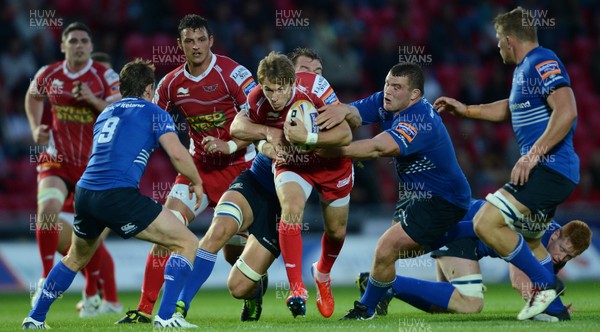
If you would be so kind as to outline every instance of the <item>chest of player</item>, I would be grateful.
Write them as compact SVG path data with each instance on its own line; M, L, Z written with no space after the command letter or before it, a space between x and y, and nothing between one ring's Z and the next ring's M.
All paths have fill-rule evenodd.
M76 94L79 89L79 84L85 84L96 98L103 98L105 92L104 87L100 81L92 75L85 75L76 79L70 79L66 77L57 76L48 78L43 87L43 92L45 92L51 104L54 115L57 120L82 124L93 124L97 117L98 113L94 111L90 105L85 100L77 99Z

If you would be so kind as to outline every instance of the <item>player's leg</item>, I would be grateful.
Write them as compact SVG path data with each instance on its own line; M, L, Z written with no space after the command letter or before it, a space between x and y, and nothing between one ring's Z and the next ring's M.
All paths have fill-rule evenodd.
M36 232L36 238L42 262L42 274L41 279L37 282L41 286L54 264L54 258L58 247L59 239L58 214L62 208L64 202L68 193L68 189L64 180L54 175L42 176L38 183L37 205ZM40 292L36 292L32 301L36 299Z
M259 242L255 236L251 234L242 254L230 272L227 284L229 291L233 297L244 300L244 305L241 316L241 321L256 321L260 319L262 308L262 296L264 295L266 274L268 269L272 264L276 258L271 246L265 247L264 243Z
M537 285L543 285L542 289L546 289L553 300L562 290L562 285L557 285L557 280L552 273L542 266L533 254L522 236L508 226L520 221L530 212L526 206L516 200L514 196L501 187L497 192L486 197L487 201L474 217L474 229L480 239L498 253L503 259L519 268ZM550 303L546 301L535 301L535 307L527 305L518 316L519 319L528 319L544 311Z
M327 318L333 314L335 305L331 287L330 271L342 248L345 239L347 222L348 218L349 203L350 196L332 201L321 202L324 217L325 229L321 242L322 246L321 256L318 262L314 263L311 269L317 288L317 306L321 314Z
M98 237L99 231L94 238L88 239L80 238L73 234L71 247L68 254L54 267L48 275L43 285L40 297L37 300L33 308L25 319L22 324L23 329L44 329L48 327L45 324L46 316L52 303L61 296L70 286L76 275L87 263L96 250L99 242Z
M121 303L119 303L115 277L115 268L113 259L111 253L106 249L103 254L101 260L99 279L98 286L102 291L102 302L99 309L99 314L116 313L122 313L123 307ZM102 233L100 237L104 243L105 239L110 231L107 227Z
M151 249L147 257L145 268L141 294L137 309L127 312L125 317L116 322L121 324L132 323L150 323L153 309L159 295L162 286L164 282L164 273L165 267L170 256L170 252L167 248L154 244ZM189 198L188 179L178 174L167 198L165 207L170 210L177 218L182 223L187 226L190 222L206 208L208 204L208 197L203 195L201 206L198 210L192 211L196 201L195 194L192 199Z
M175 217L173 213L166 208L163 208L155 219L142 231L134 236L137 238L157 244L167 248L172 253L165 267L165 275L170 277L165 279L165 288L158 313L155 319L155 326L166 326L172 324L171 320L176 320L184 326L192 326L182 318L173 316L178 296L192 271L195 258L195 253L197 246L197 239L195 235Z
M247 200L241 192L230 190L224 193L216 207L211 225L205 235L199 243L199 247L196 254L196 260L194 264L194 271L188 280L179 297L177 304L178 308L185 316L190 307L192 300L198 291L211 274L215 263L218 251L222 249L230 238L236 234L241 229L246 229L253 219L252 209L250 207Z
M307 291L302 279L302 236L301 238L302 225L305 203L312 189L311 185L305 180L297 174L289 171L285 171L277 175L275 182L276 184L277 195L281 206L281 217L278 230L281 252L285 263L286 271L290 285L290 295L288 299L287 304L294 317L305 314L305 304L307 297Z

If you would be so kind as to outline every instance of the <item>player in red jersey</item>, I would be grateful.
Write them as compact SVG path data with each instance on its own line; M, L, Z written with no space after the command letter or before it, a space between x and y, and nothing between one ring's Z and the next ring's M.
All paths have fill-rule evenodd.
M112 70L92 61L90 57L93 48L90 29L82 23L76 22L66 27L62 33L61 50L65 55L65 60L42 67L35 76L25 97L25 107L35 143L44 148L38 157L38 182L36 236L43 265L43 280L47 275L54 264L54 256L58 246L59 232L58 215L68 194L72 192L75 184L85 170L92 147L93 125L98 115L108 103L120 100L118 75ZM52 125L42 124L42 115L44 111L44 100L47 96L51 105ZM82 310L81 317L94 316L97 308L92 302ZM99 264L99 255L88 264L88 268L97 271ZM95 295L85 292L89 296Z
M301 121L297 120L295 125L285 122L286 115L292 105L297 101L306 100L318 108L328 103L339 103L333 90L324 77L310 73L295 73L293 64L288 58L272 51L267 57L260 61L258 75L260 86L253 89L249 96L248 116L251 121L283 130L287 142L276 147L280 157L275 164L275 186L282 210L282 216L278 227L279 241L290 285L290 295L287 300L287 304L294 317L305 314L307 294L306 288L302 280L302 242L301 233L304 207L313 186L319 191L325 222L325 230L322 240L322 254L319 262L313 264L313 275L317 285L317 306L323 316L330 317L334 309L333 297L331 293L329 272L342 247L345 236L349 202L349 196L353 183L352 161L346 158L322 159L313 153L303 154L299 153L299 149L289 144L308 144L322 147L347 145L351 140L351 131L347 123L343 122L331 129L319 133L316 137L309 135ZM252 137L252 133L245 132L244 139L259 139L263 137Z
M197 211L193 208L198 197L189 198L188 179L178 174L165 205L186 225L204 210L208 206L216 206L215 213L220 213L220 208L216 204L231 182L244 170L250 166L256 153L254 147L251 143L231 138L229 131L230 125L237 113L246 107L248 93L256 85L251 74L246 68L227 57L212 53L213 36L206 20L198 15L187 15L180 21L178 29L179 33L178 44L183 51L187 62L166 75L158 84L153 101L168 112L176 108L185 118L188 125L190 140L190 151L203 182L204 193L201 206ZM164 280L163 273L168 256L163 248L154 245L147 261L141 297L137 310L130 311L117 323L149 323L152 311ZM206 260L214 265L216 254L206 252L199 248L195 266ZM236 246L240 249L225 252L227 260L233 265L244 247ZM236 237L239 245L243 245L245 241L239 241L240 237ZM186 288L195 287L187 284Z

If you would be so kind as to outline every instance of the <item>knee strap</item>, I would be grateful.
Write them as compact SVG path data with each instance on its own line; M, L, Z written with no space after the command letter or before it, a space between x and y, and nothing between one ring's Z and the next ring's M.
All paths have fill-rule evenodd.
M241 257L236 261L235 265L241 273L245 275L246 277L255 282L257 282L261 279L262 275L256 272L246 264L242 258Z

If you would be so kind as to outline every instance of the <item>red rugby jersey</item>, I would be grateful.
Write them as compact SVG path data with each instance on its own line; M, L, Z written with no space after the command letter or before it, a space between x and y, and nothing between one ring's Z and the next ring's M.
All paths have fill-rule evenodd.
M238 111L247 107L247 95L256 84L251 74L246 68L227 57L213 54L209 67L200 76L193 76L187 71L185 63L167 74L159 83L155 93L153 102L167 111L171 111L175 107L185 116L190 136L190 152L194 158L204 163L219 166L233 165L247 162L253 159L256 154L253 144L232 154L228 155L219 153L215 154L209 154L204 151L201 144L203 137L212 136L225 141L231 140L230 127Z
M93 143L93 127L99 112L86 102L77 100L73 94L74 82L80 82L88 85L93 94L98 98L111 102L120 99L119 78L117 73L90 59L85 67L77 73L71 73L67 69L65 60L40 68L34 79L34 93L47 96L51 105L52 118L51 135L47 151L55 158L60 153L65 163L78 167L85 167L89 160Z

